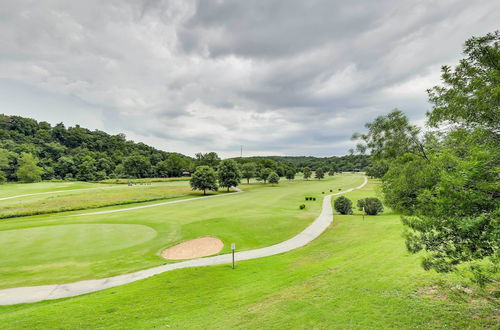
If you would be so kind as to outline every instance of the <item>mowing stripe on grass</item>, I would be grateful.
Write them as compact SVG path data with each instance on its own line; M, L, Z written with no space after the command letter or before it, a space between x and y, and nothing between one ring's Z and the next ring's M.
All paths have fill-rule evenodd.
M7 200L24 197L42 195L47 194L62 193L73 192L77 192L85 190L105 189L114 188L114 186L112 187L102 187L86 188L74 189L62 190L45 192L35 193L12 196L0 198L0 201Z
M71 215L72 216L77 216L96 215L114 213L118 212L122 212L134 210L147 208L160 206L165 205L185 202L195 200L210 198L224 196L232 195L245 192L237 187L232 187L237 191L233 193L214 195L198 197L180 200L164 202L154 204L139 206L120 209L113 210L101 211L87 213Z

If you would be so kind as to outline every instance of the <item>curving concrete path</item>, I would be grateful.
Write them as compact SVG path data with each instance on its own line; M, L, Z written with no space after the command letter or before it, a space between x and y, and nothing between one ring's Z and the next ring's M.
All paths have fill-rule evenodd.
M131 273L101 279L87 280L65 284L60 284L26 287L22 287L0 290L0 305L7 305L23 303L29 303L47 300L71 297L102 290L137 281L172 270L184 268L217 265L231 263L232 259L231 254L225 254L216 256L196 259L159 266ZM364 181L360 186L336 193L324 196L321 214L304 230L294 237L282 242L268 247L251 250L243 251L235 253L235 260L240 261L270 256L286 252L304 246L316 238L330 225L333 220L333 211L331 205L331 197L352 191L364 187L368 181L364 176Z

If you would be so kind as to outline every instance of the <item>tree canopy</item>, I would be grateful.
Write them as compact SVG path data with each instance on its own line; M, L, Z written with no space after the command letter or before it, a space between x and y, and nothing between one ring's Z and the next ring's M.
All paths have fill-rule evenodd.
M302 171L303 173L304 179L306 179L306 180L310 178L311 174L311 169L309 167L305 167L305 169L304 167Z
M192 190L202 190L205 196L207 190L216 191L218 190L217 179L216 173L215 173L214 169L209 166L206 165L197 167L191 178L190 183Z
M230 187L235 187L239 185L241 181L241 174L238 166L235 160L227 159L220 162L217 173L218 177L219 185L222 187L226 187L228 192Z
M271 172L268 177L268 180L270 184L278 184L280 179L280 178L276 172Z
M43 180L68 178L88 181L120 177L140 177L153 176L162 177L182 175L182 171L191 171L194 167L194 160L184 155L162 151L141 143L136 143L126 140L124 134L110 135L99 130L91 131L78 125L66 128L62 123L53 126L46 122L38 122L32 119L15 116L0 115L0 170L9 181L14 181L18 179L16 175L20 165L21 154L28 153L38 160L38 166L42 168L41 176Z
M39 166L37 166L38 161L32 154L26 153L22 153L19 159L19 167L15 174L20 181L25 182L36 182L41 180L41 176L42 170Z
M257 179L264 182L265 184L268 179L268 178L272 171L273 172L270 168L263 168L258 172L258 176Z
M322 168L318 168L315 172L315 178L319 180L324 178L324 172Z
M500 35L498 31L482 37L473 37L465 43L464 52L465 56L453 70L449 65L442 68L442 83L428 90L429 100L434 108L428 113L427 124L433 129L425 133L419 128L410 124L408 119L399 109L381 117L366 125L369 132L353 136L363 141L358 145L358 151L370 151L373 164L369 169L370 174L382 178L382 190L386 204L403 215L403 222L407 228L405 235L408 250L414 253L424 251L423 267L441 272L454 271L461 264L467 264L474 279L480 284L497 280L500 257L500 147Z

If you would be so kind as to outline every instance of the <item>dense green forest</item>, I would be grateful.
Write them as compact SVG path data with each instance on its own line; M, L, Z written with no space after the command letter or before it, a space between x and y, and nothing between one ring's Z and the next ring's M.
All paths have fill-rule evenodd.
M171 153L159 150L145 144L126 140L123 134L111 135L99 130L91 130L78 126L66 127L61 123L54 126L46 122L38 122L33 119L16 116L0 115L0 182L9 181L19 181L30 182L55 179L93 181L115 178L176 177L193 172L196 167L205 165L216 169L221 159L215 152L199 153L193 158L177 153ZM323 158L309 157L283 157L279 156L239 158L234 159L241 165L251 163L252 170L245 172L265 181L267 171L274 171L280 176L290 176L306 167L315 170L319 168L331 173L340 171L361 170L369 164L369 157L362 155L350 155L348 156Z
M38 122L32 119L15 116L0 115L0 180L19 181L32 181L56 179L73 179L85 181L91 181L119 177L153 177L180 176L184 168L190 169L192 159L184 155L162 151L142 143L128 142L123 134L111 135L99 130L92 131L78 126L66 128L62 123L52 126L46 122Z

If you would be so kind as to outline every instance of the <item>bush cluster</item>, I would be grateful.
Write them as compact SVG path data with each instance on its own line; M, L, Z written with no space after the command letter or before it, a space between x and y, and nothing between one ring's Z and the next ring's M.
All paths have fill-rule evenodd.
M365 212L365 214L370 215L376 215L380 213L384 210L382 203L378 198L373 197L369 197L367 198L358 200L357 203L358 209Z
M335 210L339 213L344 215L348 214L352 214L352 201L344 196L340 196L335 200L334 205Z

